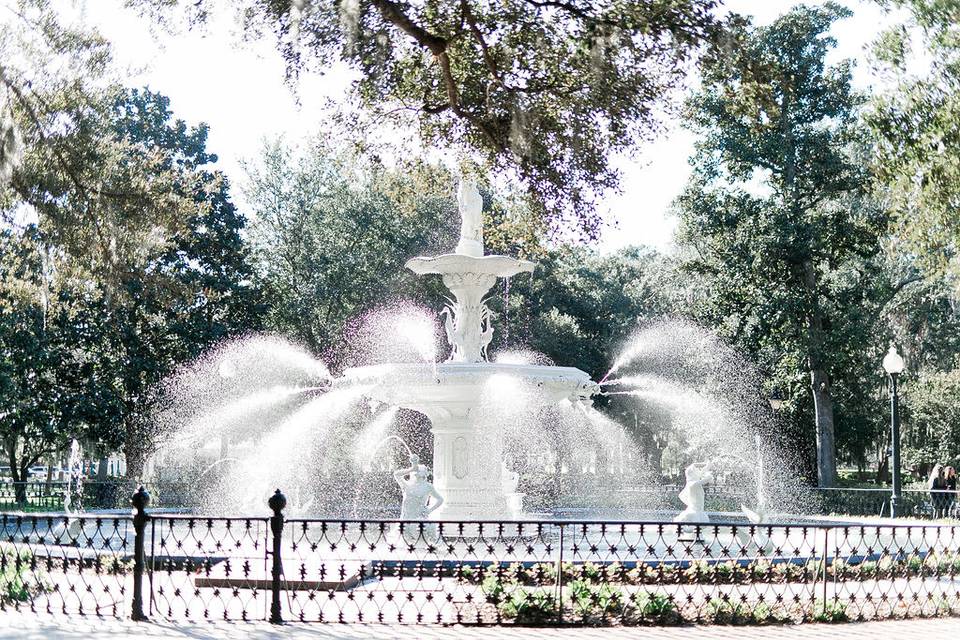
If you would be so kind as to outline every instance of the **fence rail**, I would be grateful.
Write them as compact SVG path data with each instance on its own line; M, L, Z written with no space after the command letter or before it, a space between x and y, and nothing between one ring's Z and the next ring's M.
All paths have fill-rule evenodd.
M389 520L284 519L285 500L279 492L269 500L271 516L230 518L150 513L146 490L134 494L132 515L103 517L27 514L0 514L0 608L60 615L91 615L144 620L253 620L352 623L430 624L570 624L759 623L820 620L857 620L960 614L960 526L879 524L845 525L572 521L528 521L421 522Z
M4 481L0 478L0 511L26 510L63 510L65 494L70 490L73 501L72 510L78 510L78 505L84 509L113 509L129 507L129 489L132 481L124 478L112 478L105 480L83 480L82 491L78 493L75 484L65 480L34 480L22 482ZM145 483L154 506L180 507L188 503L186 498L193 487L189 483L164 481L160 482Z

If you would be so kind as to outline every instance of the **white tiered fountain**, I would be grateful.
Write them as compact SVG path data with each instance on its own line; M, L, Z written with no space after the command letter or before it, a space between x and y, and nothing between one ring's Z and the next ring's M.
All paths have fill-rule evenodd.
M599 389L586 373L576 368L488 362L486 350L493 337L492 315L484 299L498 279L533 271L535 263L499 255L484 255L481 196L472 182L462 181L457 196L462 221L460 239L453 253L432 257L415 257L405 265L417 275L438 274L455 298L441 311L451 352L446 363L388 364L347 369L338 384L365 386L370 399L422 413L429 418L434 441L433 475L435 488L444 499L442 506L430 514L433 519L467 520L476 519L502 519L519 516L518 495L507 495L508 483L502 482L500 443L496 437L479 429L477 417L485 396L496 395L496 381L510 381L537 390L532 396L543 403L588 401Z

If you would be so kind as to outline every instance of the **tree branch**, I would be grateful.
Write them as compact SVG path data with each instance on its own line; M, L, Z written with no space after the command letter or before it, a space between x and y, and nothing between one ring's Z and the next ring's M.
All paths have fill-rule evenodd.
M391 0L372 0L372 4L377 8L383 18L414 39L415 42L432 53L440 66L442 79L447 95L450 110L459 117L468 121L480 130L489 143L501 153L507 150L505 144L499 140L492 129L479 117L462 108L458 85L453 75L447 49L448 39L433 34L411 20L400 4Z
M511 92L515 89L508 87L503 79L493 58L490 53L489 48L477 24L469 5L469 0L461 0L462 13L467 24L470 30L480 47L485 64L493 79L504 89Z

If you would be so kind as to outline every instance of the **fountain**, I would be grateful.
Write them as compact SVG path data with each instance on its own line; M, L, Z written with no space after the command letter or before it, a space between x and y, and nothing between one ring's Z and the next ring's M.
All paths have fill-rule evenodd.
M434 445L433 471L435 488L444 499L442 505L430 515L435 519L504 519L516 511L516 496L508 496L501 481L501 452L497 438L481 429L477 420L485 393L490 391L490 383L507 378L538 389L536 396L544 405L567 400L574 403L588 401L599 389L586 373L576 368L495 362L488 361L487 348L493 337L492 315L484 299L497 280L534 270L534 263L505 256L484 254L481 197L474 183L464 180L460 185L457 198L462 222L459 241L454 252L434 257L417 257L407 261L407 268L419 275L439 275L453 297L441 313L451 351L447 361L439 364L427 363L388 364L349 368L334 386L365 386L368 399L422 413L430 419Z
M637 328L599 386L577 367L557 366L545 355L523 350L488 352L497 329L486 299L499 279L534 271L533 262L484 252L481 199L475 185L465 180L457 187L460 233L453 252L409 259L407 267L421 277L439 276L450 295L439 316L409 300L388 301L355 317L345 331L341 371L333 373L308 350L276 336L250 336L221 345L177 374L167 385L175 399L163 420L171 426L160 463L176 477L202 480L178 506L228 514L253 510L278 486L290 492L298 514L346 517L393 517L404 511L393 473L399 461L432 450L432 487L439 497L424 518L457 521L545 518L672 518L678 513L670 494L658 490L669 438L679 456L668 468L678 472L693 460L708 461L713 472L722 461L755 473L756 490L737 488L732 498L741 501L742 513L730 510L725 474L719 474L707 497L711 513L692 484L685 492L684 522L730 519L767 522L769 509L782 510L796 481L788 465L764 466L758 428L775 435L768 406L758 394L756 372L713 334L684 320L654 320ZM602 413L590 405L598 392L609 397ZM446 359L436 357L443 332L450 350ZM750 439L757 443L755 458L743 444ZM622 421L633 413L632 428Z
M82 500L83 492L82 449L77 439L73 438L71 442L70 452L67 464L67 483L64 489L63 500L63 509L65 513L69 514L83 511Z

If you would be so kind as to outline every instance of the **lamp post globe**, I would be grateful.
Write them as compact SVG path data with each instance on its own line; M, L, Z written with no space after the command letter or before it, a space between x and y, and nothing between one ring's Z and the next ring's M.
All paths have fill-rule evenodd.
M890 375L899 375L904 370L905 366L903 358L899 354L895 346L894 345L890 345L889 349L883 360L883 369Z
M780 410L784 403L784 399L782 394L779 389L774 389L769 399L768 399L771 409L776 412Z
M897 351L895 346L891 344L887 353L883 359L882 365L889 378L890 409L891 415L891 441L892 459L891 463L892 489L890 505L891 517L896 517L898 504L901 492L900 463L900 424L898 390L898 378L905 368L904 360Z

